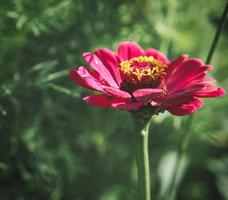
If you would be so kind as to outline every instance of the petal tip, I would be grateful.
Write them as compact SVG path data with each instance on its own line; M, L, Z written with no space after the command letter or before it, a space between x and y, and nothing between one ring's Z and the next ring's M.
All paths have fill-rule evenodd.
M222 96L226 95L226 92L224 88L219 87L218 90L219 96Z

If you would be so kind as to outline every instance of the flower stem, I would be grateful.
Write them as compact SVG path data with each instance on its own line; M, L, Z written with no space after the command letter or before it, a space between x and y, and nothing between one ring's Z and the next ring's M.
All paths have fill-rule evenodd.
M218 27L210 49L206 60L206 64L210 64L211 60L217 45L222 29L223 26L225 22L226 16L228 12L228 1L227 1L222 15L221 20L221 21Z
M148 145L148 141L149 127L150 123L149 119L145 120L141 120L135 116L133 115L134 122L135 128L135 139L136 159L137 164L138 182L138 198L136 199L143 200L150 200L150 169L149 164Z

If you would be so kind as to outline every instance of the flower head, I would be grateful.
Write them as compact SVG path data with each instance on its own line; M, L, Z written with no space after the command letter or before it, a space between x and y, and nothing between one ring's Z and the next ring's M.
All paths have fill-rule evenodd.
M175 115L187 115L193 113L203 105L201 98L210 98L224 95L224 90L214 85L214 79L205 77L207 72L212 66L204 64L201 60L194 58L190 58L185 54L171 61L163 54L157 50L151 48L145 51L136 43L132 42L124 42L119 44L118 48L116 53L106 48L99 49L92 53L88 52L83 54L84 60L93 68L81 67L73 68L70 73L70 77L78 84L86 88L100 92L101 94L92 94L84 97L84 100L91 105L127 110L138 110L144 108L155 110L166 110Z

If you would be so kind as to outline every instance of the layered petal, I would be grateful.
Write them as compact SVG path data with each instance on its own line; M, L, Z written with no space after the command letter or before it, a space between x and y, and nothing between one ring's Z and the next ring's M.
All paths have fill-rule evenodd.
M106 95L101 94L99 95L89 95L83 98L83 100L87 102L89 104L95 106L106 107L110 107L112 99L112 98Z
M95 73L92 71L91 73L88 69L88 68L82 66L82 67L72 69L70 73L70 77L77 83L89 89L93 89L97 91L103 92L102 84L101 84L100 80L96 79L98 78L93 76L95 76Z
M200 91L205 88L205 86L214 82L215 80L211 78L205 78L203 79L197 79L184 86L180 87L180 86L175 90L172 92L170 92L170 90L168 95L163 98L167 100L172 100L173 98L187 96L197 96L194 94L196 94Z
M144 51L137 43L133 42L122 42L118 47L117 51L119 59L121 60L119 61L123 61L128 60L134 57L142 56L144 55Z
M103 86L104 91L113 96L124 98L129 99L131 98L131 95L128 93L117 88L109 87L105 86L104 88Z
M124 110L136 110L143 106L145 104L142 102L136 102L128 101L121 99L116 99L112 101L111 106L114 108Z
M162 105L163 108L167 110L172 114L180 116L184 115L188 115L194 112L199 109L199 108L203 106L203 102L198 98L190 96L189 97L179 98L176 99L172 101L167 102Z
M209 98L223 96L225 94L225 90L222 88L212 85L208 84L209 85L206 85L200 90L194 93L194 96L202 98Z
M195 85L191 87L184 88L176 91L171 94L168 95L163 98L163 101L172 101L176 99L177 98L182 98L188 96L194 96L194 93L198 91L203 88L204 88L204 85L202 84L198 84L200 85Z
M168 65L168 67L166 71L166 79L168 79L168 78L173 76L175 73L175 72L184 61L188 59L188 55L184 55L186 54L179 56L179 57L172 60Z
M180 64L172 75L167 78L167 83L166 81L167 87L170 92L182 87L191 81L197 76L201 73L203 73L209 69L209 67L201 68L205 64L201 61L193 58L194 59L189 59L185 61Z
M115 80L118 85L119 86L121 82L121 78L119 68L119 62L118 58L116 54L110 50L106 48L101 48L94 52L94 53L100 60L107 69L108 69L112 76Z
M154 99L159 97L159 96L163 94L163 90L159 89L156 89L146 88L144 89L139 89L133 92L132 94L137 101L150 102Z
M76 68L71 69L69 75L72 80L76 83L88 89L94 89L88 85L84 80L84 79L81 78L78 73L78 67L74 67Z
M86 62L92 66L94 70L96 70L110 86L118 88L118 84L117 83L114 79L111 73L108 69L103 63L97 55L93 53L87 52L88 53L84 53L83 56Z
M88 68L84 67L78 67L80 68L75 68L71 70L70 75L73 80L84 87L105 93L113 96L130 99L131 97L132 96L128 93L119 89L120 88L111 87L103 84L101 80L99 80L99 75L95 72L97 71L89 71Z
M116 109L127 110L136 110L140 108L140 107L144 105L144 103L140 102L132 102L128 100L120 98L113 97L106 95L100 94L102 95L89 95L83 98L83 100L87 102L89 104L94 106L105 107L111 107Z
M164 63L164 64L168 64L169 63L169 59L165 56L167 55L165 55L159 51L153 48L151 48L145 51L145 53L146 56L152 56L156 59Z

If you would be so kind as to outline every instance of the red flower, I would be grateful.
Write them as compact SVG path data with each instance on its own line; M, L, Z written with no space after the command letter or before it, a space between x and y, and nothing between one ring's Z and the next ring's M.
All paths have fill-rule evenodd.
M137 110L144 106L166 110L175 115L187 115L193 113L203 105L203 103L200 98L204 97L209 98L221 96L226 92L223 89L213 85L214 79L205 77L207 72L212 66L204 64L201 60L194 58L189 58L185 54L171 61L163 54L157 50L151 48L145 51L136 43L132 42L124 42L119 45L116 53L106 48L99 49L92 53L84 53L83 56L86 62L92 66L92 70L86 67L73 68L70 73L70 77L78 84L86 88L97 91L103 94L92 94L85 97L84 100L91 105L106 107L110 107L127 110Z

